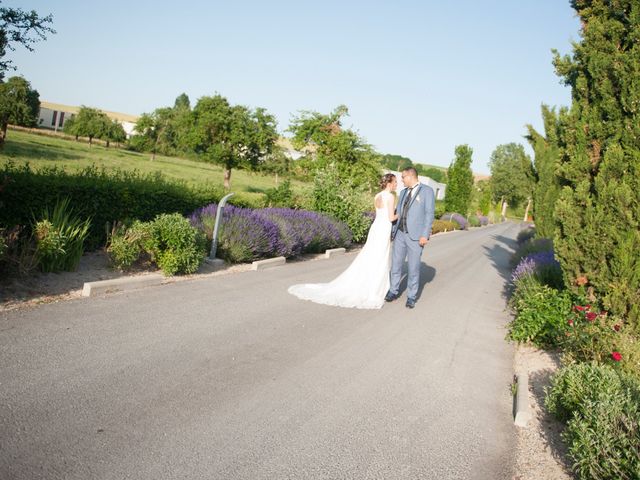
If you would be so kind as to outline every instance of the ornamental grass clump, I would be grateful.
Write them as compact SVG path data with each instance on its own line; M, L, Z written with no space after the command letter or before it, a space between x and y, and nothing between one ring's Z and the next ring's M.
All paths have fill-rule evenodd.
M567 427L563 434L563 438L568 445L573 470L579 479L619 479L630 480L640 478L640 383L637 379L614 370L611 366L594 363L579 363L567 366L558 371L552 378L551 387L547 391L545 402L547 409L560 420L567 421Z
M461 230L466 230L468 227L468 223L465 217L458 213L445 213L439 220L451 221L456 222Z
M44 272L72 271L76 269L84 250L84 243L87 238L91 224L91 219L83 219L76 215L70 205L69 199L65 198L56 202L53 210L44 209L39 220L34 220L33 230L36 243L36 257L39 268Z

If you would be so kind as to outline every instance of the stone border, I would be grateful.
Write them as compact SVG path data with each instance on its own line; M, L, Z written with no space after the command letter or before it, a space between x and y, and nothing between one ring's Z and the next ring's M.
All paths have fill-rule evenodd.
M327 249L325 253L323 258L330 258L337 255L342 255L346 253L346 249L343 247L339 248L329 249Z
M286 264L286 258L282 256L280 257L276 257L268 259L255 261L252 264L251 270L255 271L282 265Z
M167 278L160 274L150 274L131 277L124 277L107 280L90 282L85 282L83 287L82 294L83 297L88 297L106 293L110 293L137 289L155 285L160 285Z
M528 423L531 419L531 414L529 406L529 397L528 372L520 372L516 374L516 382L517 390L515 398L516 405L515 406L515 417L514 422L516 426L526 428Z

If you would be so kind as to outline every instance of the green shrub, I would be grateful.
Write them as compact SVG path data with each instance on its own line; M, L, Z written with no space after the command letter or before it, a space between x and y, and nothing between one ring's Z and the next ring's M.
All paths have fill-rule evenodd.
M573 468L579 479L640 479L640 383L637 379L617 372L609 366L592 363L582 363L567 366L556 373L552 379L551 388L547 390L545 403L549 411L561 420L568 420L567 430L562 434L569 447L569 455L573 463Z
M52 211L45 208L39 220L35 222L34 230L36 241L36 256L40 269L45 272L72 271L76 269L84 250L84 242L87 237L91 223L89 219L81 219L72 209L68 198L64 198L56 203Z
M476 216L478 215L470 215L468 219L469 223L469 226L474 227L479 227L481 226L480 219Z
M511 304L515 312L515 316L509 327L509 339L520 342L531 342L539 346L554 346L567 327L567 318L571 311L572 299L569 293L557 290L545 285L540 284L535 278L527 276L517 283L515 293L511 300Z
M178 214L160 214L148 225L148 235L142 235L142 243L144 250L150 254L151 258L166 275L173 275L177 273L195 273L206 256L206 239L203 233L191 225L187 219Z
M137 172L99 170L92 166L73 174L58 168L45 168L33 171L28 165L18 166L6 163L0 170L0 183L4 177L6 183L0 191L0 225L29 225L32 219L32 212L36 212L45 207L51 208L59 198L67 197L78 216L93 218L86 244L89 249L105 245L109 225L127 218L147 221L162 213L176 213L186 214L202 206L219 200L224 195L222 189L213 186L193 188L183 183L168 181L160 175L144 174ZM250 204L252 200L244 196L233 196L233 204Z
M527 242L536 236L536 232L535 228L528 224L528 226L519 231L516 240L519 246Z
M451 221L439 220L434 220L432 226L432 234L435 234L443 232L452 231L458 229L459 225L455 222Z
M291 207L293 203L293 191L291 188L291 184L289 180L285 180L282 184L275 188L268 189L265 193L265 202L267 207Z
M107 251L114 266L121 270L128 270L138 261L144 252L143 243L150 235L150 223L146 223L138 221L134 221L132 225L127 228L124 224L114 228L108 242Z
M373 208L372 196L362 187L357 187L349 177L344 177L339 174L338 169L330 167L323 171L318 171L315 178L313 195L314 201L313 210L327 214L347 224L353 234L353 242L362 242L366 240L367 234L372 222L371 212Z
M446 208L444 200L436 200L435 205L434 218L437 219L441 218L446 212Z

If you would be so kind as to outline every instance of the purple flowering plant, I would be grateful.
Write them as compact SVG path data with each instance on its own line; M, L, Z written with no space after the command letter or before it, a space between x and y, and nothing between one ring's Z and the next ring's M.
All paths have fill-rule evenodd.
M468 227L468 223L466 219L463 215L453 212L455 213L446 213L440 217L441 220L450 221L456 222L461 230L466 230Z

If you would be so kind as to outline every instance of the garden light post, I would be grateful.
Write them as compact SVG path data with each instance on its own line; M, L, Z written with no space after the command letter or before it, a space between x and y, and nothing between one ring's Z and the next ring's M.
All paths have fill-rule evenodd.
M217 242L218 233L223 209L227 201L235 193L229 193L221 199L217 207L216 216L213 232L211 249L209 259L213 260L216 258Z

